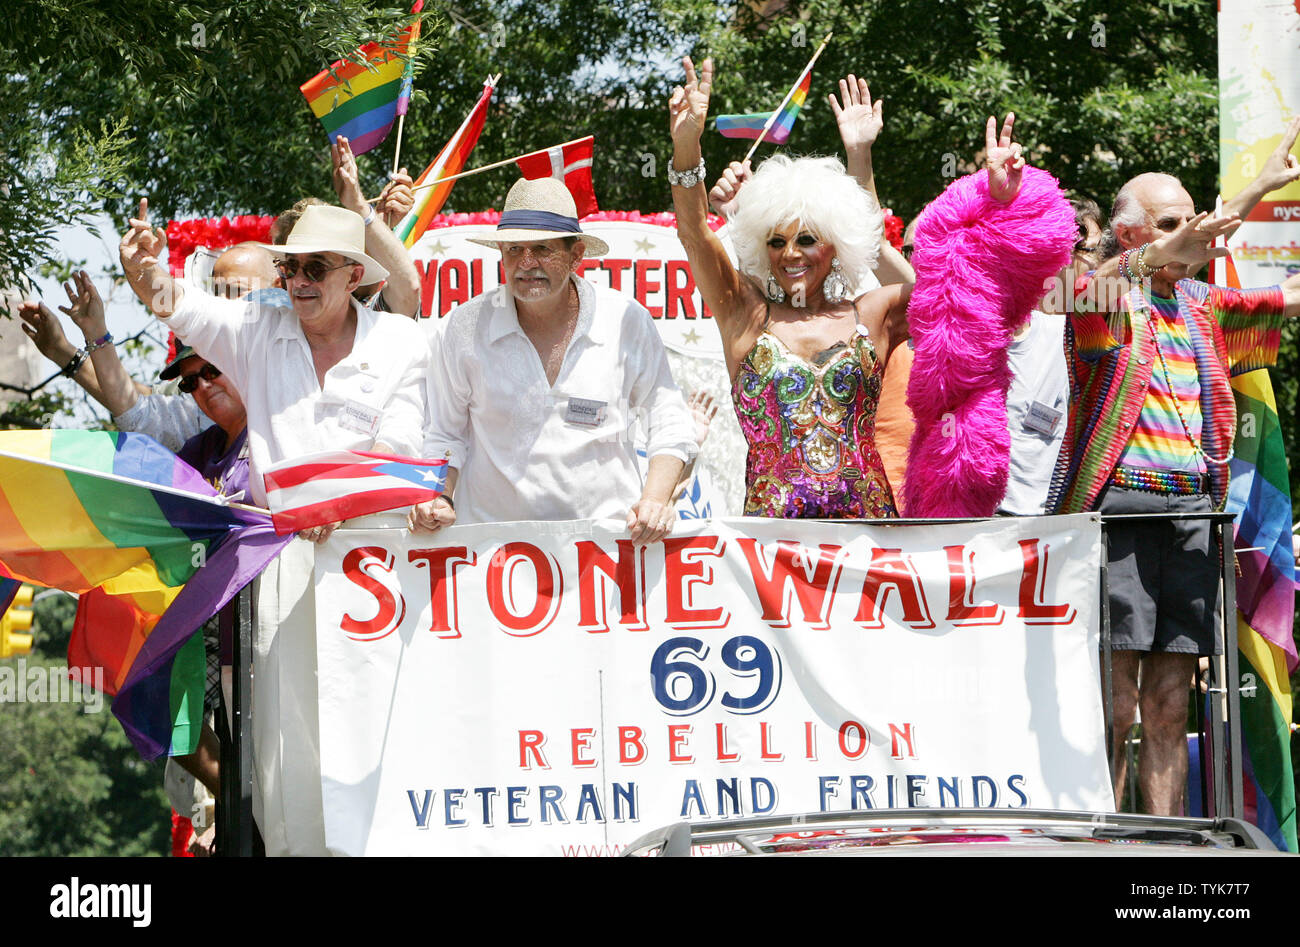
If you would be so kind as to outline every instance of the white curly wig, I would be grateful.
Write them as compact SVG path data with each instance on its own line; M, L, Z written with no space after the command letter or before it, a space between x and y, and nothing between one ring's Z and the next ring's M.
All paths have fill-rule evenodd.
M834 157L811 157L792 159L781 154L766 159L740 191L738 205L729 227L741 270L764 287L770 272L767 242L774 231L795 221L832 246L855 296L867 273L875 267L883 232L883 215L876 200L848 175L843 164Z

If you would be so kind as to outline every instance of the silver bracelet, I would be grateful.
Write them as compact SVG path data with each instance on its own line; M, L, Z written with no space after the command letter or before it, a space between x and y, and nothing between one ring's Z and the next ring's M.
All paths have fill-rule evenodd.
M368 205L368 213L363 219L363 226L367 227L375 220L376 214L375 209L373 205Z
M693 188L705 181L706 173L704 160L702 156L697 167L684 171L675 171L670 160L667 170L667 175L670 185L686 188Z
M62 370L61 374L72 379L87 357L87 351L83 348L77 350L71 359Z

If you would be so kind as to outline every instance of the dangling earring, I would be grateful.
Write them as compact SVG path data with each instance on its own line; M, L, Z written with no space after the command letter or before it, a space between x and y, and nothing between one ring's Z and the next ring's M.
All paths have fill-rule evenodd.
M769 272L766 293L769 300L779 303L783 302L786 298L786 294L779 284L775 279L774 275Z
M832 261L831 269L823 284L823 296L826 301L833 303L841 302L849 296L850 288L840 262L836 256Z

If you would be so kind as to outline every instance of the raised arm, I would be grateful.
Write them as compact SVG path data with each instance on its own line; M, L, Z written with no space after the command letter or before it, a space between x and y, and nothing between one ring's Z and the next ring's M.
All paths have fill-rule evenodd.
M107 407L90 359L70 342L64 332L58 317L43 303L26 301L19 304L17 313L22 322L22 330L31 340L41 354L57 366L67 375L70 367L72 379L98 402Z
M737 333L737 321L744 315L745 306L742 276L731 262L721 242L707 225L707 201L703 176L693 187L671 186L678 235L687 254L696 283L726 339ZM702 164L701 138L706 120L713 76L712 59L705 59L698 77L690 57L683 59L687 83L674 89L669 105L673 152L672 166L678 172L692 171Z
M1244 221L1260 200L1269 193L1300 179L1300 162L1291 152L1300 133L1300 115L1292 118L1284 131L1280 142L1264 163L1258 176L1239 193L1223 204L1223 213L1227 215L1236 214Z
M1173 231L1151 242L1141 252L1127 251L1112 257L1100 264L1088 283L1084 294L1075 301L1083 311L1109 312L1117 309L1120 301L1139 283L1171 265L1198 269L1213 259L1228 255L1228 248L1213 246L1216 239L1229 236L1242 224L1236 214L1212 218L1207 211L1189 219ZM1174 274L1168 280L1173 283L1182 274Z
M141 199L137 218L130 219L129 228L119 244L120 260L128 283L142 303L159 318L167 319L177 310L184 295L182 284L171 277L161 259L166 247L166 235L162 228L152 229L149 222L147 199Z
M833 93L828 97L844 146L848 173L880 204L875 182L872 158L872 147L883 127L883 108L881 99L872 101L867 81L851 74L839 82L840 100ZM899 283L912 284L915 280L915 274L908 260L882 236L876 274L882 285Z
M390 272L383 290L385 303L390 311L411 317L415 317L419 302L419 276L407 250L386 222L384 213L365 202L361 191L355 158L345 137L340 136L331 147L333 166L333 184L341 204L367 221L365 231L365 251Z
M84 270L73 275L73 282L63 284L71 305L59 308L82 330L102 395L102 402L116 418L134 406L139 397L135 385L122 364L107 329L103 302L88 274Z

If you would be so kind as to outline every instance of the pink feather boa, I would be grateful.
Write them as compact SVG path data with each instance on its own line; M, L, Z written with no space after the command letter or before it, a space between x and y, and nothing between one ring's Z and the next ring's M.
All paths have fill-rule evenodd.
M913 517L980 517L992 515L1006 492L1010 445L1005 398L1011 379L1007 356L1011 333L1025 323L1045 291L1044 283L1068 263L1077 232L1073 211L1052 175L1027 166L1017 196L1005 205L989 196L985 170L957 180L922 212L917 227L912 263L918 274L907 311L915 352L906 399L916 419L904 490L904 514Z

